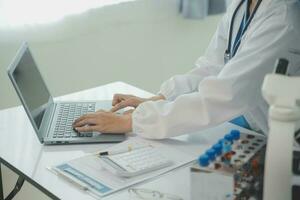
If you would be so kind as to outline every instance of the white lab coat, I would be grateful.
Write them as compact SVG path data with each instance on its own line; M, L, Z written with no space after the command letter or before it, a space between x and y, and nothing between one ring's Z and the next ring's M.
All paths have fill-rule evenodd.
M281 57L286 58L290 61L289 70L289 74L296 75L300 75L300 55L296 55L300 50L300 3L296 0L263 0L249 27L243 37L239 48L235 56L226 64L224 64L224 53L227 46L229 27L232 14L240 0L234 0L221 21L204 56L200 57L196 63L196 68L185 74L175 76L163 83L159 93L164 95L167 100L154 101L150 101L140 104L133 113L132 118L133 132L143 137L157 139L165 138L193 132L208 128L230 120L243 114L252 128L263 131L265 134L268 130L267 119L268 105L264 100L261 93L261 87L265 75L272 72L277 58ZM245 10L241 8L235 20L233 40L242 19L242 16Z

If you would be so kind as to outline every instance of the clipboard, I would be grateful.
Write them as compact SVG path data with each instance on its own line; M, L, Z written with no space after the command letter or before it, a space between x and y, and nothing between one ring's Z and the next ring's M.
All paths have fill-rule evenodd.
M140 138L134 138L118 144L112 147L107 149L107 151L114 149L115 150L122 148L129 145L150 145L159 150L163 154L167 156L172 161L172 165L164 168L160 169L144 174L132 177L121 177L114 174L103 166L98 152L91 154L53 166L49 168L54 173L78 187L80 189L85 191L94 196L103 197L129 187L136 184L144 182L150 179L153 179L185 165L194 161L196 157L185 152L178 150L170 145L161 143L157 141L151 141Z

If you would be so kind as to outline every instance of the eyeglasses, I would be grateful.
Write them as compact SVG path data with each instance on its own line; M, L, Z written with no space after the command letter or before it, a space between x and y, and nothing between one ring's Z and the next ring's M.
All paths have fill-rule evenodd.
M128 191L130 195L130 199L133 200L183 200L183 199L175 195L170 194L162 193L158 191L150 190L146 189L142 189L130 188Z

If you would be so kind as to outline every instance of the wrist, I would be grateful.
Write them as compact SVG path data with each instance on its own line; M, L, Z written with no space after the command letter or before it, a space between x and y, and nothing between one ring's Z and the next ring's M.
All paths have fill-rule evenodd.
M132 114L130 113L127 114L122 116L122 124L124 125L123 130L124 128L124 132L131 132L132 130Z

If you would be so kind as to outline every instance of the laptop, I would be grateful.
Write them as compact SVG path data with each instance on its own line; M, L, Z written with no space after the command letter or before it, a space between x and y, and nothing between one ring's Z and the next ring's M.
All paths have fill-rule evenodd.
M50 93L38 68L30 51L27 43L23 43L9 67L8 70L8 75L15 89L30 120L38 138L41 143L49 145L52 144L98 143L109 142L120 142L125 140L126 136L123 134L105 134L97 132L83 133L79 133L73 130L72 124L74 120L84 114L94 112L99 109L108 110L111 108L111 101L102 101L64 102L54 102L53 98Z

